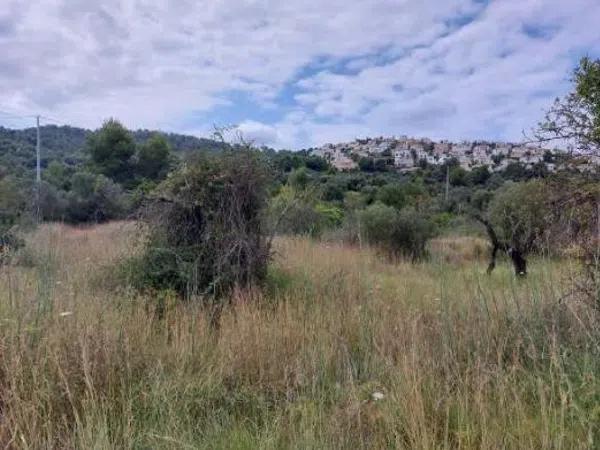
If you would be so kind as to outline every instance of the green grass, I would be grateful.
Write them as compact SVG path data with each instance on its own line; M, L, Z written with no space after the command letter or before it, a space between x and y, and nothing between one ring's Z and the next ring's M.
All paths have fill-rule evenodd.
M484 274L485 264L475 259L452 261L433 255L432 262L413 265L402 262L392 264L368 250L316 243L305 239L281 239L277 244L277 254L264 291L235 292L217 333L210 329L208 315L196 304L182 304L164 293L162 319L151 312L158 299L144 297L126 289L115 289L108 269L135 246L130 224L111 224L83 231L51 225L28 237L33 267L2 267L0 277L0 445L16 448L254 449L489 448L592 448L600 446L600 332L598 313L576 298L561 301L569 288L573 267L565 261L533 260L527 280L515 280L508 265L501 265L490 278ZM375 392L384 396L374 401Z

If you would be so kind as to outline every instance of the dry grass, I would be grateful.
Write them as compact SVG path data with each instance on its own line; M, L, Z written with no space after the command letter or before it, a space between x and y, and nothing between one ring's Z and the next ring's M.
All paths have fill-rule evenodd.
M490 246L488 241L479 237L463 236L453 236L451 237L442 237L431 240L429 244L429 251L433 254L434 260L442 261L446 263L454 265L471 264L475 262L482 261L487 259L490 251Z
M154 300L123 290L115 291L107 269L131 250L137 234L132 224L118 223L82 230L56 226L43 227L29 238L33 267L4 267L0 277L0 443L9 448L299 448L590 448L599 445L600 399L600 329L596 312L575 301L559 303L562 293L568 289L569 267L555 262L534 261L528 279L518 283L503 266L491 277L483 275L484 265L464 262L472 256L461 256L461 264L448 264L443 256L421 265L389 264L370 251L315 243L302 238L278 241L276 259L264 292L237 292L224 314L218 335L210 330L204 312L197 304L182 304L165 292L167 309L160 320L151 312ZM465 240L460 242L461 255L476 255ZM446 243L433 243L434 254L447 247Z

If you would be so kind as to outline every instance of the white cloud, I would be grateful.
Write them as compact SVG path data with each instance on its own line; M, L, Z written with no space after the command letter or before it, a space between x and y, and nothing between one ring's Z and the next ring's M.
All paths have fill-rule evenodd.
M230 90L245 92L258 104L274 108L281 116L265 120L245 109L240 126L245 135L266 144L287 147L306 146L367 135L408 134L436 137L517 139L522 131L534 124L553 97L566 92L568 71L578 56L600 52L600 36L597 32L600 4L595 0L495 0L486 3L474 0L328 0L291 0L284 2L253 0L215 0L211 2L155 0L39 0L33 3L22 0L3 0L0 9L0 109L26 114L39 113L57 117L72 124L96 128L105 117L116 116L130 126L186 131L210 129L211 124L189 124L189 115L204 112L209 118ZM282 100L291 86L295 97Z
M250 120L248 120L243 122L236 127L243 139L257 146L281 146L281 138L277 129L273 126Z

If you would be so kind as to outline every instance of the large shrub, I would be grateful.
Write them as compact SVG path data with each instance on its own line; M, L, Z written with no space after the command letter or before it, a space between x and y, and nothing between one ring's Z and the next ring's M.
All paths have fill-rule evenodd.
M412 208L406 208L400 211L392 207L377 202L359 213L360 232L366 241L393 256L401 256L417 260L426 256L426 242L434 235L434 226L432 222Z
M9 252L22 246L23 242L15 233L16 225L22 213L26 207L26 201L25 194L21 189L16 180L11 177L0 177L0 266L8 261Z
M87 172L78 172L73 175L71 183L72 187L66 196L64 219L69 223L92 222L101 222L122 218L128 208L126 196L120 186L108 178L102 175L97 175ZM51 210L48 205L44 205L44 210L53 211L54 217L46 217L50 219L56 219L57 209ZM47 200L54 201L54 197L50 196Z
M280 234L292 234L318 236L325 231L341 224L344 215L341 208L329 203L321 202L316 189L306 188L300 191L290 186L284 186L275 197L271 200L269 210L269 221L274 231Z
M143 255L137 262L136 271L139 286L173 289L188 298L201 296L220 297L236 286L247 286L261 281L265 275L269 254L270 243L263 222L263 213L268 197L268 171L259 154L249 149L241 149L211 156L205 155L196 161L189 163L173 174L158 187L143 210L142 218L148 229L148 238Z

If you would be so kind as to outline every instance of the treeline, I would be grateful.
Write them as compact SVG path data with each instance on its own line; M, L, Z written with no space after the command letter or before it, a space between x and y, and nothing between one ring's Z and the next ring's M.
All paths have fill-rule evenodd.
M132 134L117 121L112 119L105 122L102 128L86 136L86 145L78 164L55 161L50 162L43 172L43 180L38 192L28 179L19 178L10 173L5 175L0 182L4 187L4 191L11 192L5 200L12 209L19 207L22 212L39 213L41 220L58 220L72 223L105 221L122 217L129 212L140 193L148 191L165 177L174 163L174 159L169 144L163 136L156 134L142 144L136 143Z
M94 132L82 128L67 126L45 125L40 127L42 142L41 167L45 169L54 161L68 166L77 167L84 163L87 158L86 150L88 137ZM36 163L36 128L16 129L9 129L0 126L0 166L6 170L10 169L10 173L17 177L31 177L35 169ZM161 133L160 134L165 138L174 153L182 155L201 148L207 151L221 151L227 145L216 140L172 133ZM132 130L131 134L136 144L142 144L155 135L157 131L143 130Z
M424 240L436 233L460 226L474 228L466 211L484 211L496 191L508 182L521 182L550 176L541 166L529 169L520 164L509 165L503 172L491 172L486 166L467 171L461 168L457 160L450 160L442 165L425 165L414 172L402 174L392 170L338 172L325 160L306 151L280 151L264 148L257 150L272 174L269 216L280 233L305 233L316 236L337 234L352 242L390 243L396 253L420 259L425 253ZM71 160L56 159L45 165L39 197L39 213L42 220L74 223L106 221L125 217L133 213L147 195L172 171L183 163L188 164L200 153L226 149L228 144L212 142L208 148L200 147L186 153L174 151L168 135L146 132L132 133L116 120L110 119L96 132L76 135L85 139L82 150L71 154ZM23 212L37 213L38 204L31 171L14 170L14 164L0 170L0 182L2 209L5 223L11 223ZM398 237L410 231L414 236L406 244ZM62 153L56 150L50 153L55 156Z

